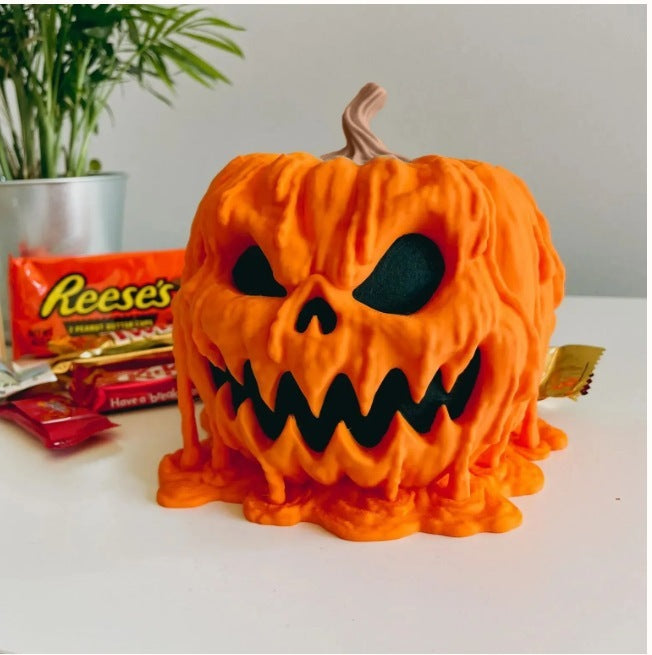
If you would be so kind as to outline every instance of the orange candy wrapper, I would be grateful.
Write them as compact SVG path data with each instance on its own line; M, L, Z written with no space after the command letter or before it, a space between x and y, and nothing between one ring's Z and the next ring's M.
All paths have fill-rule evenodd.
M184 260L184 249L123 253L78 257L31 257L9 258L9 278L13 355L15 359L28 355L48 357L93 349L109 341L116 342L128 337L151 335L170 331L172 321L171 300L178 289Z

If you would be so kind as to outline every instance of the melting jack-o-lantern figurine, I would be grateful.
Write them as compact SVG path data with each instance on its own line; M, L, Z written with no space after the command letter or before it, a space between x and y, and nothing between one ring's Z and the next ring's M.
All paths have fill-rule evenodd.
M538 385L563 288L564 270L551 242L548 225L524 183L509 171L486 163L429 155L410 160L393 154L370 132L368 121L384 103L385 91L368 83L344 111L345 149L317 158L309 154L254 154L235 158L214 179L199 206L190 235L181 287L174 301L174 342L184 447L160 462L158 502L168 507L189 507L216 500L242 503L248 520L282 526L309 520L344 538L359 540L391 539L417 531L459 536L515 528L522 514L506 497L539 491L544 476L531 461L565 445L566 435L537 418ZM200 419L209 439L200 441L195 421L193 384L204 404Z

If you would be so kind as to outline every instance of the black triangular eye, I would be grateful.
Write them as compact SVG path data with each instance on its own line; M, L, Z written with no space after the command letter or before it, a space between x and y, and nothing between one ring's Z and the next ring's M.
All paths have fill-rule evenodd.
M283 286L276 281L270 264L261 248L257 246L251 246L240 255L232 271L232 277L235 287L243 293L251 295L278 297L285 297L287 293Z
M412 314L425 305L435 292L443 277L445 268L443 257L437 245L423 234L407 234L397 239L382 257L369 277L353 291L353 297L358 301L380 312L405 315Z

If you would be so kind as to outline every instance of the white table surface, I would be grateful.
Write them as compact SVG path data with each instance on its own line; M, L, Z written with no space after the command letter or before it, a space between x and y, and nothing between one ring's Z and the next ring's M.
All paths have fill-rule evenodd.
M317 526L304 524L289 528L259 526L243 519L240 506L216 502L193 510L165 510L155 503L159 457L180 446L179 419L176 406L114 414L121 426L74 452L51 453L14 425L0 421L0 651L92 652L341 651L366 652L642 652L645 648L645 300L637 299L567 297L559 311L553 344L582 343L606 346L590 395L577 402L550 399L540 404L540 414L569 434L569 447L540 463L547 480L541 493L514 499L524 513L523 526L511 532L459 539L421 534L390 542L357 543L340 540Z

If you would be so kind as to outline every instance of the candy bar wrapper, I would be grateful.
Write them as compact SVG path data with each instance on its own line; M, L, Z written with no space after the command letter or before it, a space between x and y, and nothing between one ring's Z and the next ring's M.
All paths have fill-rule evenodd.
M586 395L589 391L595 368L605 348L583 345L565 345L557 347L551 347L548 352L539 389L539 400L551 397L566 397L577 400L580 395Z
M102 413L168 403L177 401L176 371L172 352L170 348L140 353L132 353L110 357L98 357L91 361L76 361L70 369L70 395L76 403Z
M152 336L141 335L124 342L107 341L95 348L86 351L70 353L57 357L50 361L50 365L53 372L60 376L72 370L76 364L85 364L89 365L102 364L133 360L147 355L147 353L160 354L172 352L172 335L170 330L164 334Z
M7 365L0 361L0 400L14 395L29 388L57 381L57 377L47 363L40 363L26 367L21 367L14 363Z
M31 257L9 258L9 281L13 356L17 359L27 355L47 357L90 350L108 344L122 344L145 337L152 338L171 331L171 301L178 288L183 267L184 250L174 250L73 257Z
M72 401L59 394L44 394L13 400L0 406L0 418L17 424L38 438L47 449L63 449L78 445L97 433L117 425L104 416L90 410L76 406Z

